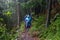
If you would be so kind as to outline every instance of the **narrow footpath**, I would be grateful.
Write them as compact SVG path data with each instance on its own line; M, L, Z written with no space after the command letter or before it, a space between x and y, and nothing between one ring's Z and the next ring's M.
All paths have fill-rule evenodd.
M19 38L18 39L18 40L39 40L39 38L35 37L33 37L29 34L31 33L25 32L23 32ZM20 38L21 36L21 39Z

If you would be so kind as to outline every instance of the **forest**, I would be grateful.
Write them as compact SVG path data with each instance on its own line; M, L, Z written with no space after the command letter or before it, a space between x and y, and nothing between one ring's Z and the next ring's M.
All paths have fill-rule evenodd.
M60 40L60 0L0 0L0 40ZM28 22L24 20L27 18L26 15L30 16L32 20L31 19L29 23L25 23ZM25 26L28 25L30 26ZM30 28L25 28L28 27Z

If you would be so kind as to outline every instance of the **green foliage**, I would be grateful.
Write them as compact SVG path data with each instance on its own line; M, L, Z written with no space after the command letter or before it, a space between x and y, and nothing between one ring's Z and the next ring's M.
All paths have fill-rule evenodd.
M22 22L21 25L20 29L21 33L23 32L25 27L24 22Z
M41 39L44 39L44 40L60 40L60 21L59 20L60 20L60 17L57 17L57 19L55 20L56 21L51 23L51 25L48 28L45 28L45 29L41 30L42 32L40 35L42 35L42 36L39 36ZM40 29L42 29L41 27ZM42 26L41 26L42 27Z
M35 7L37 5L39 5L35 3L37 3L41 4L42 8L44 6L46 6L46 1L44 0L29 0L29 1L21 3L21 5L22 7L27 9L30 8Z
M48 38L52 40L60 40L60 20L59 22L60 18L57 17L56 21L51 24L49 29L48 30L49 35L45 38Z
M37 21L33 21L32 24L32 26L31 31L35 31L40 30L40 27L43 26L44 26L43 23L45 19L45 18L44 14L43 16L38 17L40 18L34 18L38 20Z
M11 26L12 24L11 16L12 18L11 14L12 16L12 12L8 11L5 13L3 13L0 19L0 40L15 40L17 37L16 27L15 30L13 26Z
M31 34L35 31L38 31L39 33L40 34L37 33L39 38L41 39L39 40L60 40L60 15L58 15L57 19L53 22L51 24L47 29L44 24L42 22L44 21L44 17L42 17L38 19L40 21L35 22L35 20L32 24L32 26L30 30Z
M0 18L0 22L3 22L3 18Z
M21 6L25 9L31 8L35 5L34 2L30 1L27 2L23 3L25 2L21 3Z
M38 31L40 33L37 33L37 35L40 39L41 40L60 40L60 15L58 15L55 21L51 23L49 27L47 29L44 24L45 18L45 16L41 16L37 19L38 18L34 18L38 20L37 21L33 21L32 24L30 31L30 32L32 35L33 37L33 32L37 31L36 32ZM24 31L24 23L22 23L21 27L21 31Z
M2 15L3 21L7 26L7 30L8 29L12 28L14 21L12 20L13 16L12 18L12 12L10 11L5 11L7 12L3 12L3 17Z
M6 25L2 26L2 24L0 24L0 38L2 38L5 34L5 32L6 28L4 26Z
M17 32L14 32L16 31L12 29L11 31L7 32L6 25L0 24L0 40L15 40L17 36Z
M13 12L8 11L5 13L3 14L9 17L11 17L12 13Z

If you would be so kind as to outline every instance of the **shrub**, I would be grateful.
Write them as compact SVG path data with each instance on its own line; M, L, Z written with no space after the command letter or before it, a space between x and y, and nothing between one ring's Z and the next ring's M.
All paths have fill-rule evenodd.
M15 40L17 36L17 32L14 30L13 29L8 32L7 33L6 25L0 24L0 40ZM12 32L12 30L13 30L13 31Z

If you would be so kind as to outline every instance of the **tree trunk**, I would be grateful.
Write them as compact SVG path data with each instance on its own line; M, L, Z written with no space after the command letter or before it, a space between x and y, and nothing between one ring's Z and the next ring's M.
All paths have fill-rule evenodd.
M47 28L50 24L50 20L51 14L52 4L52 0L47 0L48 4L47 15L46 26Z

